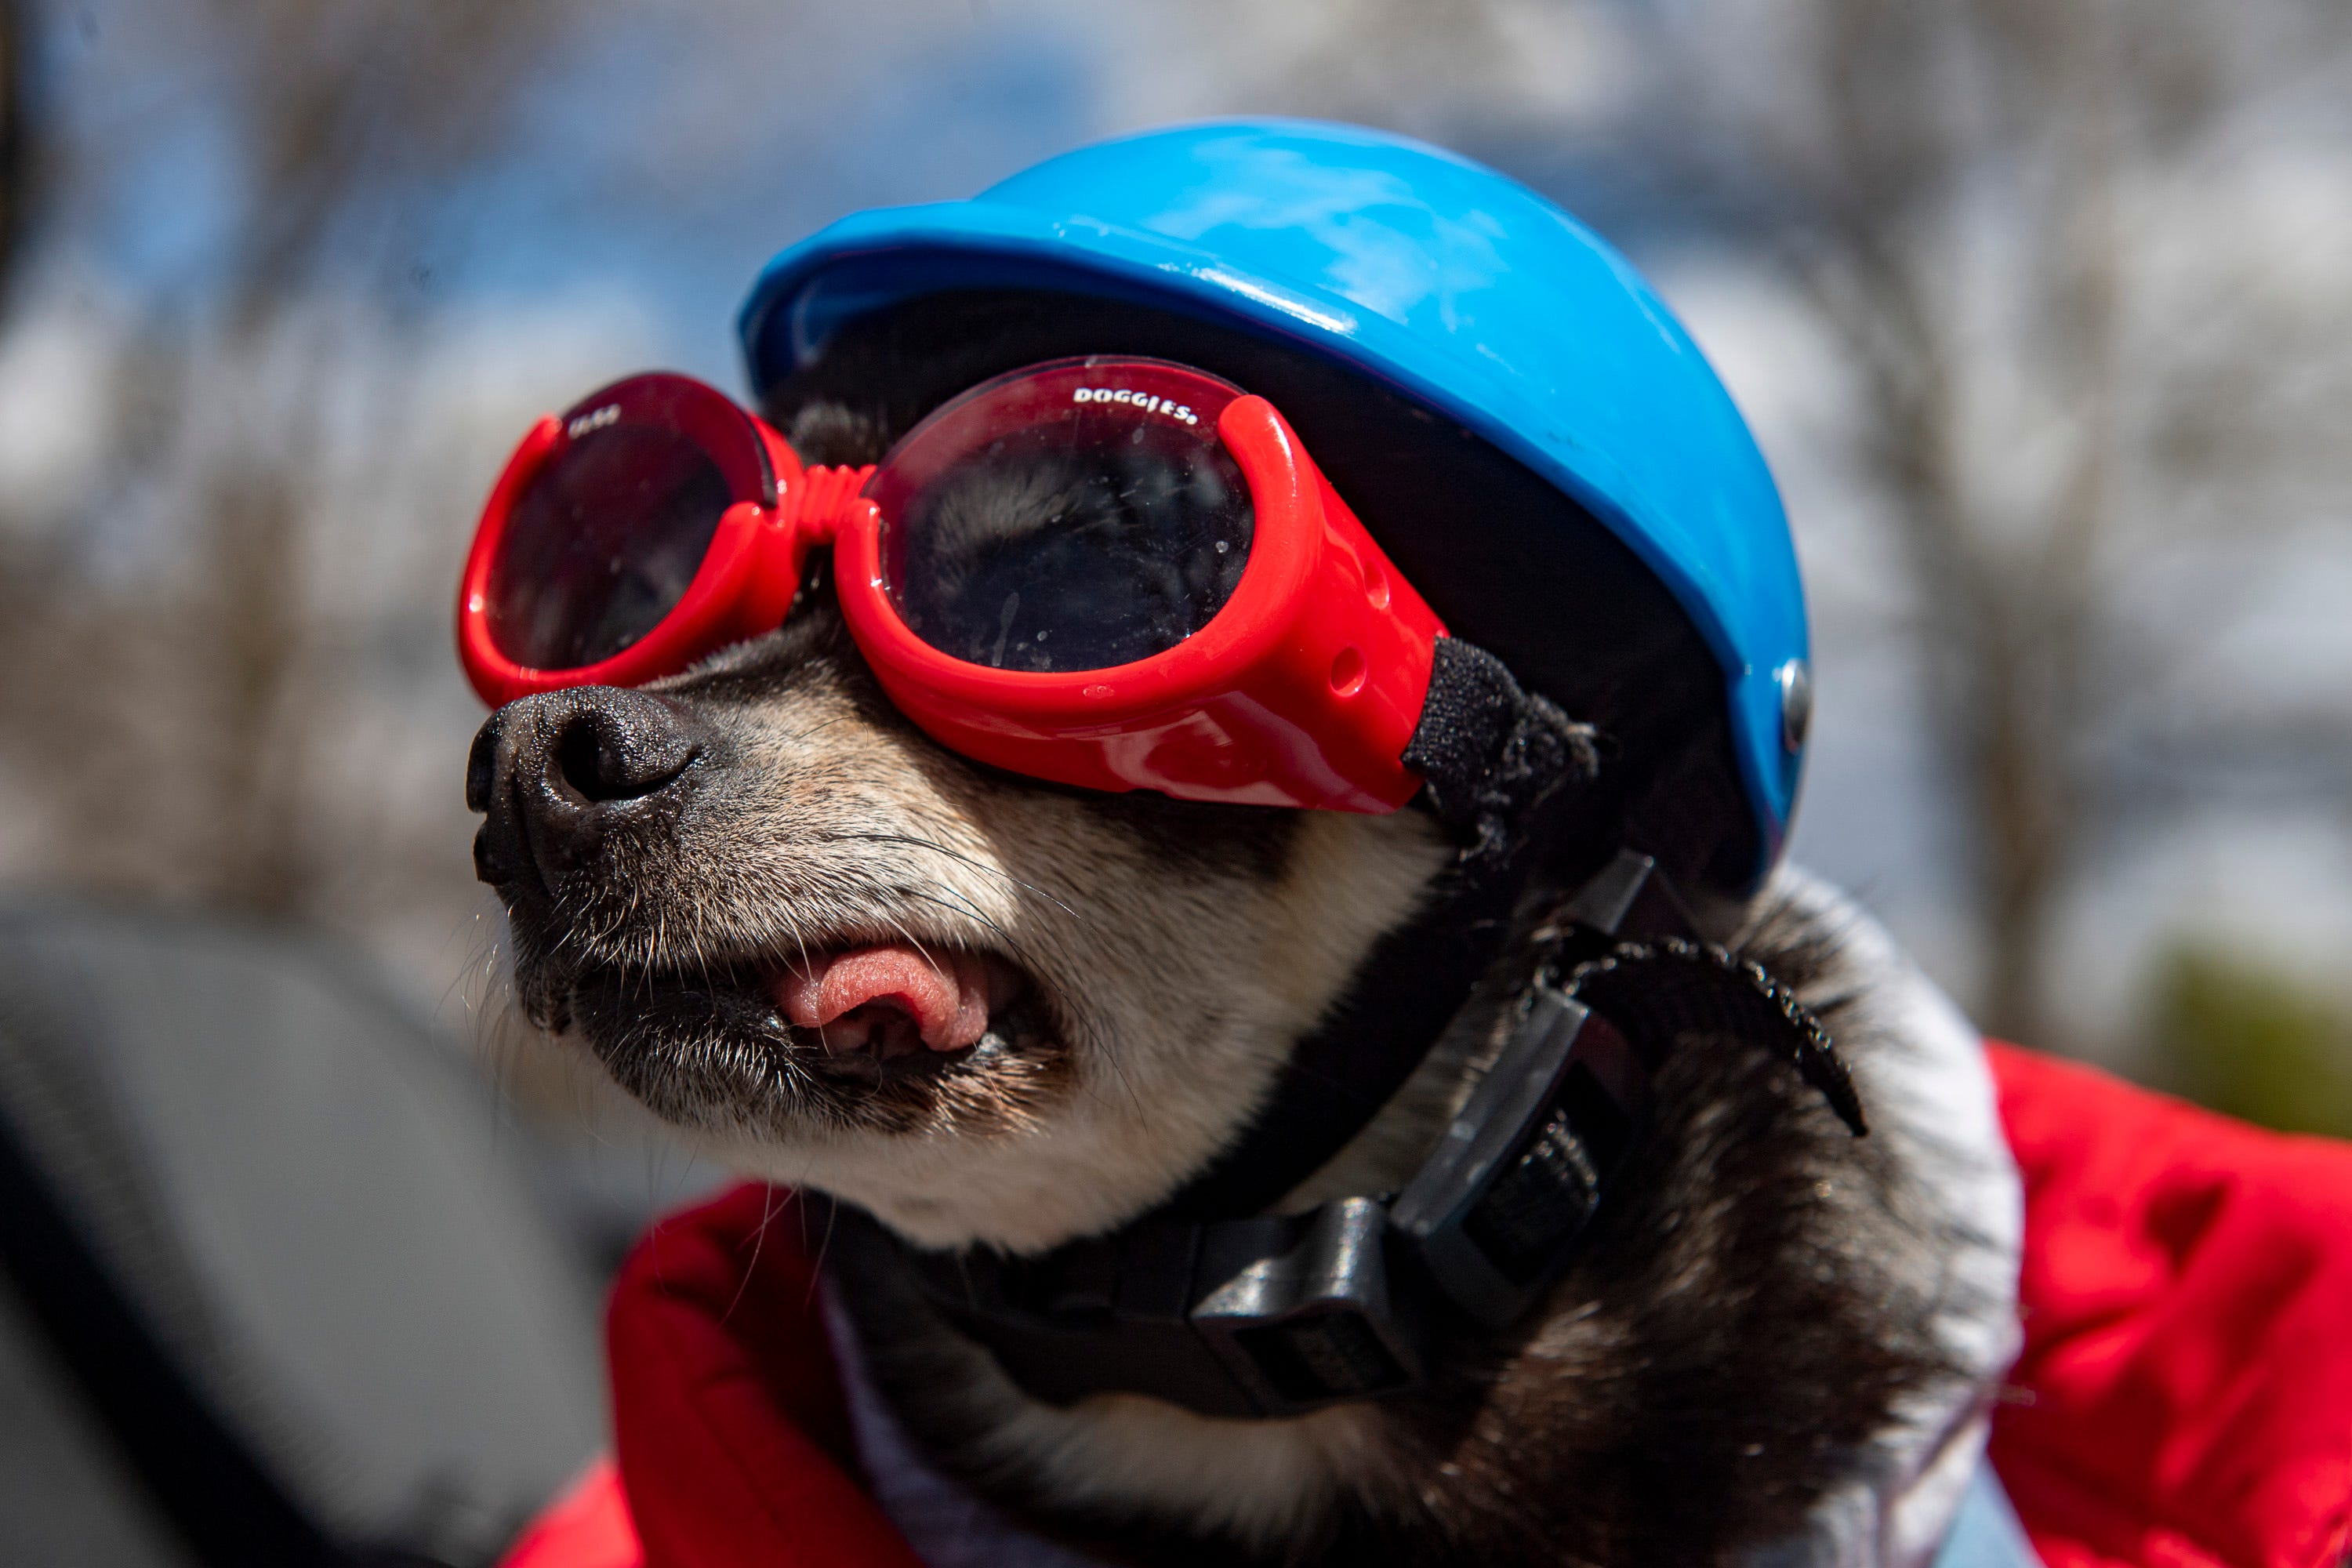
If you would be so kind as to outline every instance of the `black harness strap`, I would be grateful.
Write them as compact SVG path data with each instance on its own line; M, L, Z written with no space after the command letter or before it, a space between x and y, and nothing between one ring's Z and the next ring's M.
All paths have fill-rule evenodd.
M1183 1221L1162 1214L1027 1260L981 1252L926 1253L902 1245L872 1220L845 1208L845 1237L879 1240L913 1273L921 1288L1032 1396L1062 1405L1106 1389L1146 1394L1213 1416L1284 1415L1420 1387L1431 1314L1444 1311L1497 1331L1523 1317L1571 1262L1650 1129L1654 1076L1675 1052L1718 1047L1760 1049L1793 1066L1859 1137L1864 1121L1850 1079L1817 1019L1760 967L1718 949L1678 939L1614 942L1594 926L1570 921L1538 963L1509 1042L1402 1194L1340 1198L1306 1214Z
M1463 638L1438 638L1423 714L1402 761L1425 781L1421 801L1464 847L1430 903L1375 945L1349 993L1321 1026L1297 1043L1269 1102L1242 1141L1162 1206L1155 1217L1189 1221L1251 1215L1271 1206L1338 1153L1402 1087L1501 952L1517 899L1563 808L1598 769L1598 752L1591 727L1577 724L1546 698L1525 691L1497 658Z

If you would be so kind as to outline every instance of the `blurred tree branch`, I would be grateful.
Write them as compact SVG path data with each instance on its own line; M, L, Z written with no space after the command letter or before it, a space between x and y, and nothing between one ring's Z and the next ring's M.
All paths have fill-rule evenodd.
M1765 13L1725 0L1633 7L1663 90L1649 128L1683 180L1755 225L1841 348L1854 385L1853 453L1901 543L1932 724L1975 828L1969 869L1986 971L1979 1012L1990 1028L2051 1040L2053 921L2090 841L2110 823L2116 717L2154 707L2164 672L2126 600L2134 555L2200 491L2227 497L2231 528L2253 522L2268 496L2234 418L2283 366L2259 317L2212 293L2208 308L2229 318L2201 363L2171 352L2150 276L2156 237L2134 218L2283 82L2310 71L2345 79L2344 26L2325 0L2267 8L2273 26L2284 16L2298 47L2250 67L2230 35L2243 11L2195 0L1790 0ZM2286 452L2273 427L2271 460L2307 473L2315 451Z
M338 391L340 312L352 300L387 297L404 282L450 176L495 150L532 79L580 9L550 0L196 0L190 22L219 81L213 98L226 118L236 202L195 280L152 291L121 352L109 417L110 484L73 525L16 546L6 565L6 649L16 665L5 713L25 781L47 795L53 875L261 910L301 910L328 894L321 840L374 826L341 810L315 771L323 735L342 717L321 710L333 657L315 595L335 499L322 494L317 458ZM156 568L93 576L89 560L141 506L161 514ZM60 151L64 178L102 183L123 149L89 140ZM10 119L0 174L22 168L21 138ZM20 224L19 181L9 180L0 226Z

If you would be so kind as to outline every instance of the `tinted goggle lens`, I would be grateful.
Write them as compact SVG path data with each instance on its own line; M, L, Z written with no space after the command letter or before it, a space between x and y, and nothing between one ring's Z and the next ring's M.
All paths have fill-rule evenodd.
M772 489L750 420L718 393L681 377L650 374L608 388L564 416L562 437L514 504L489 569L485 612L490 637L503 656L529 668L562 670L594 664L633 646L676 609L698 573L726 510L737 500Z
M1216 436L1214 416L1239 389L1181 367L1133 362L1077 362L1015 373L954 400L909 434L889 456L867 489L881 511L884 585L906 626L931 647L964 661L1015 671L1074 671L1112 668L1166 651L1204 627L1234 594L1250 553L1255 514L1246 479Z
M731 496L718 465L681 435L642 426L614 426L573 443L544 469L516 507L491 570L488 601L489 630L500 651L520 664L547 669L574 668L607 658L639 640L676 607L694 576Z

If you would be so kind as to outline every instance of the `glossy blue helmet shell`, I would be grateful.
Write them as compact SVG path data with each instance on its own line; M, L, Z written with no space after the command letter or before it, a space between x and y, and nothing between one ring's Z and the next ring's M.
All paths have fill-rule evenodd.
M1763 871L1778 858L1801 767L1808 635L1799 572L1778 491L1744 419L1686 332L1623 258L1565 212L1513 180L1441 149L1372 130L1291 120L1192 125L1099 143L1047 161L964 201L863 212L840 220L775 258L757 283L740 321L755 386L768 387L814 354L840 322L901 300L946 289L1031 286L1073 289L1189 310L1300 342L1466 427L1570 496L1633 549L1686 611L1723 668L1741 784L1756 816Z

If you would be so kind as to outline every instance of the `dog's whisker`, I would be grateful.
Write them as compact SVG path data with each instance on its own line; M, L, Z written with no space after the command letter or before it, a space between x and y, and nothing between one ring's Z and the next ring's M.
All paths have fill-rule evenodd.
M926 849L943 855L982 873L996 876L1014 886L1045 900L1075 919L1083 921L1087 918L1069 904L1048 890L1014 876L1010 872L930 839L913 835L873 833L846 833L828 836L837 841L892 844Z
M836 715L821 721L793 734L790 739L796 743L806 741L828 729L845 721L842 716Z
M929 948L894 914L885 911L882 918L893 929L905 938L922 958L935 968L944 968L938 959L933 957Z
M789 905L778 906L793 942L799 952L803 972L814 971L814 963L803 931Z
M906 896L940 906L970 919L982 925L996 937L1010 955L1026 968L1035 971L1037 964L1023 942L966 896L944 884L934 884L940 891L928 892L916 889L905 889Z
M780 1210L776 1189L772 1186L763 1191L761 1216L753 1233L751 1257L744 1263L735 1293L719 1317L720 1323L728 1322L748 1290L769 1230Z

